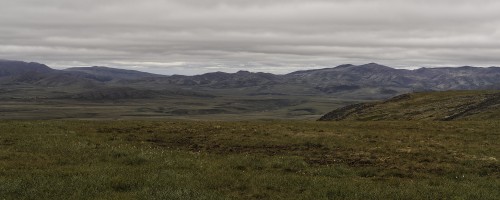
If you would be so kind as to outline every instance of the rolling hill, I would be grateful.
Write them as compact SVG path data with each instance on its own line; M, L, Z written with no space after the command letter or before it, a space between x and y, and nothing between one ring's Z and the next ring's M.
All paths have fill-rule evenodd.
M45 65L38 63L30 62L30 63L19 61L4 60L0 60L0 77L5 77L19 75L29 73L49 73L54 71L56 71Z
M94 66L92 67L77 67L65 69L64 71L74 73L74 74L81 73L92 75L99 77L101 77L107 81L115 79L137 79L155 77L165 77L162 75L154 74L132 70L128 70L120 69L105 67Z
M355 104L340 108L328 113L319 119L321 121L339 121L352 120L356 121L403 120L439 120L443 121L458 120L479 120L500 119L500 91L448 91L444 92L427 92L406 94L400 95L385 101Z

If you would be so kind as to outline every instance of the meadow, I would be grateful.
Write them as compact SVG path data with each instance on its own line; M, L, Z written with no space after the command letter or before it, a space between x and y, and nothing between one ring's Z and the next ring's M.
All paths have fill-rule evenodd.
M159 120L2 120L0 124L0 199L498 199L500 195L500 121L460 121L438 122L431 121L321 122L292 120L210 121Z

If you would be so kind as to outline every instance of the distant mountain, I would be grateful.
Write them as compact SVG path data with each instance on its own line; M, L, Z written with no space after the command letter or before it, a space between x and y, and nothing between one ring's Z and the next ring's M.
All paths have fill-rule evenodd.
M201 75L189 76L185 76L177 75L164 78L165 83L177 85L190 86L203 86L213 88L217 88L221 89L226 88L239 88L259 86L267 85L271 85L280 83L284 83L281 76L268 73L261 73L263 72L254 73L246 71L240 71L236 73L213 72Z
M340 108L328 113L319 119L321 121L335 121L346 120L365 121L388 120L442 120L446 121L453 120L483 120L500 119L500 91L447 91L445 92L430 92L406 94L400 95L385 101L370 103L355 104Z
M474 90L485 89L500 89L500 68L496 67L484 68L469 67L447 68L422 68L415 70L396 69L386 66L373 63L362 65L352 65L348 64L330 68L292 72L284 75L277 75L268 73L241 71L234 73L215 72L192 76L184 76L180 75L166 76L131 70L118 69L106 67L86 67L70 68L63 70L54 70L43 64L14 61L0 61L0 85L28 85L42 87L56 87L66 91L64 87L72 86L72 91L79 87L84 89L119 88L124 86L140 90L177 90L190 91L221 95L230 95L235 94L253 96L291 95L300 96L330 96L338 98L364 100L388 98L400 94L416 91Z
M463 67L451 68L452 67L444 68L422 68L412 71L408 78L412 78L418 81L419 86L423 88L431 88L437 90L446 90L455 89L462 90L484 88L491 86L496 85L500 83L500 67L479 68L467 66Z
M96 86L99 85L97 81L87 77L83 76L76 76L73 74L64 73L59 71L54 71L50 73L35 73L37 72L30 73L26 73L14 76L4 79L0 83L15 84L27 84L35 86L41 86L60 87L75 86L85 88Z
M255 73L244 71L233 73L216 72L193 76L182 76L178 75L151 80L153 82L183 86L191 86L206 87L222 89L255 87L258 86L272 86L277 87L294 85L309 88L308 90L326 94L344 93L364 93L394 95L413 91L446 90L468 90L475 89L496 88L500 83L500 68L495 67L485 68L466 67L450 68L423 68L415 70L396 69L374 63L362 65L342 65L338 67L294 72L284 75L277 75L266 73Z
M0 77L4 77L8 76L19 75L27 73L46 73L53 72L54 70L45 65L39 63L29 62L31 63L19 61L1 60L0 61Z
M198 89L202 88L219 89L230 89L247 90L249 94L293 94L316 95L329 95L355 99L381 99L405 93L416 91L474 90L479 89L500 89L500 68L493 67L487 68L464 67L452 68L423 68L415 70L396 69L374 63L362 65L342 65L337 67L313 70L299 71L283 75L277 75L266 73L255 73L244 71L233 73L216 72L193 76L174 76L148 79L149 83L173 85Z
M388 88L393 87L397 89L428 90L477 89L500 83L500 68L495 67L485 68L466 67L448 68L422 68L415 70L394 69L389 67L373 63L357 66L353 65L343 65L333 68L305 71L294 72L287 75L293 79L303 82L305 81L318 87L353 86L368 87L383 87ZM350 88L357 89L355 87Z
M65 69L66 72L78 73L78 72L96 76L96 77L100 77L105 80L120 79L139 79L144 78L161 77L165 77L162 75L154 74L143 72L132 70L128 70L120 69L105 67L93 66L95 67L77 67Z
M60 87L69 86L93 87L105 84L107 82L115 80L132 79L140 79L150 77L164 77L161 75L153 74L139 71L118 69L105 67L86 67L70 68L63 70L55 70L45 65L37 63L30 63L19 61L12 61L0 60L0 84L28 84L42 86Z

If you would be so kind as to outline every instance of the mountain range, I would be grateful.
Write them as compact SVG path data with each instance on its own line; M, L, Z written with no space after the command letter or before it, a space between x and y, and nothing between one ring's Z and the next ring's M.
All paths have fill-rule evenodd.
M289 117L302 116L319 117L326 111L349 104L384 99L407 93L423 91L472 90L500 89L500 67L483 68L475 67L422 68L413 70L397 69L374 63L359 65L348 64L330 68L299 71L281 75L258 72L240 71L235 73L215 72L192 76L176 75L168 76L137 71L103 67L76 67L59 70L53 69L43 64L31 62L0 60L0 101L44 101L49 104L55 103L50 101L68 100L86 102L119 102L126 104L132 101L136 102L134 109L154 114L177 115L197 113L237 114L248 113L255 115L276 115ZM151 106L143 108L147 103Z
M76 86L89 88L98 87L128 86L139 89L144 88L163 89L167 87L207 90L242 89L255 94L286 94L291 93L347 96L365 98L372 94L375 98L382 98L412 91L426 91L496 89L500 88L500 67L483 68L475 67L422 68L414 70L396 69L374 63L362 65L342 65L332 68L298 71L283 75L277 75L268 73L241 71L234 73L217 72L191 76L175 75L169 76L154 74L131 70L118 69L105 67L84 67L70 68L63 70L56 70L42 64L17 61L0 61L0 84L4 86L23 84L37 86Z

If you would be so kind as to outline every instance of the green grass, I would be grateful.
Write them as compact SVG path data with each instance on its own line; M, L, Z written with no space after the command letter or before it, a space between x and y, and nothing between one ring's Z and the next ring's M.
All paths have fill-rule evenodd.
M337 110L329 114L334 118L325 120L343 120L366 121L389 121L393 120L420 121L443 120L447 121L452 120L471 120L476 121L483 120L500 119L500 93L496 90L490 91L453 91L413 93L395 97L395 99L391 99L384 101L366 103L364 108L357 107L346 110Z
M102 119L159 119L214 120L233 120L276 119L302 119L313 120L317 119L330 110L357 101L351 100L333 99L326 96L315 97L307 96L251 96L239 95L231 96L227 95L214 98L195 98L179 96L164 98L111 100L103 101L91 101L64 99L27 99L23 100L13 99L4 99L0 94L0 119L36 120L43 119L85 119L89 120Z
M192 121L0 121L0 199L497 199L500 195L500 144L500 123L496 121L438 122L317 122L295 121L252 121L230 122Z

